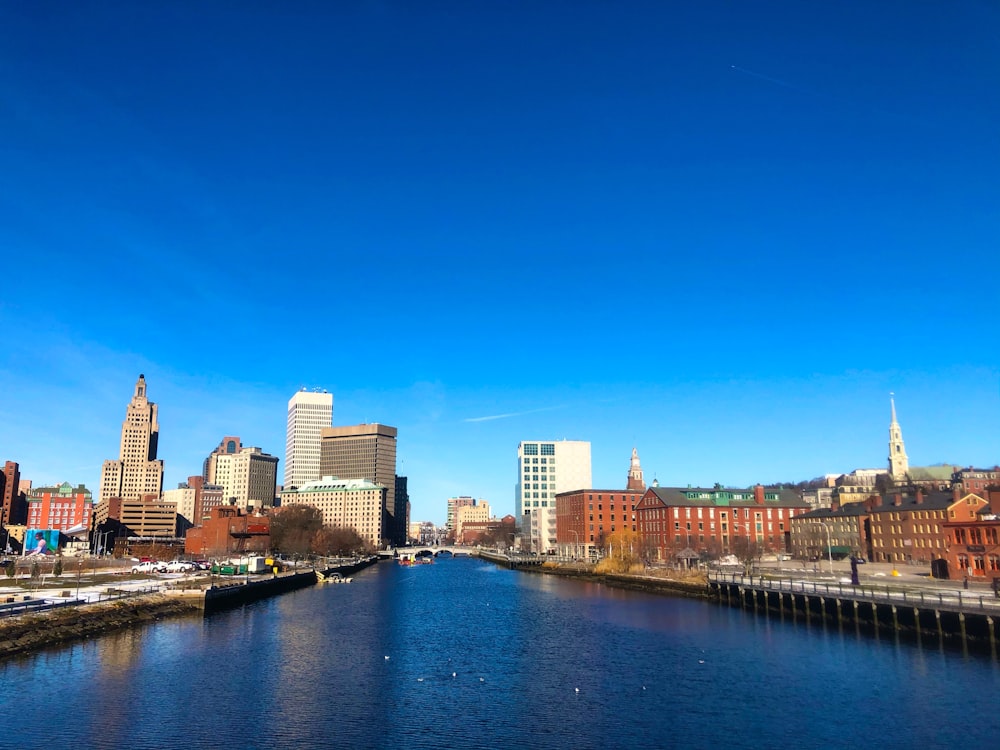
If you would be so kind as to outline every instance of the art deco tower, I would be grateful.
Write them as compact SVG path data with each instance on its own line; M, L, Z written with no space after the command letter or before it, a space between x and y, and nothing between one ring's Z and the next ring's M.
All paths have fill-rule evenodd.
M905 481L909 470L908 459L906 454L900 426L897 419L894 401L891 393L891 415L888 466L888 472L893 481L898 482Z
M123 424L119 460L108 460L103 463L100 488L100 499L104 501L110 498L120 498L124 500L139 500L148 495L161 495L163 479L163 461L156 459L158 438L157 405L147 399L145 377L140 374Z

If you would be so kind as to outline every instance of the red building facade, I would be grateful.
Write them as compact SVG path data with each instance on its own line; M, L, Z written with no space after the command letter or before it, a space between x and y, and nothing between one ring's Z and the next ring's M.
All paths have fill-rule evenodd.
M956 577L968 576L990 580L1000 579L1000 501L1000 491L989 492L989 500L971 492L961 498L949 508L948 519L942 524L947 543L947 556L950 574Z
M87 529L91 528L93 512L93 500L91 491L83 485L72 487L68 482L56 487L45 487L33 489L27 500L27 527L34 529L56 529L64 532L70 529L83 527Z
M647 490L636 507L638 533L649 547L656 561L672 561L680 552L689 550L710 555L730 554L739 551L741 543L753 543L760 552L784 552L790 550L791 520L794 516L807 512L809 507L796 492L786 489L767 489L758 485L750 489L712 488L665 488L654 486Z
M185 553L201 558L220 557L238 553L264 553L270 548L270 518L266 516L244 515L235 506L222 506L211 509L209 518L200 526L189 529L185 541Z
M565 557L589 558L598 554L607 536L623 529L637 531L636 506L643 495L642 490L586 489L556 494L556 539L558 555Z

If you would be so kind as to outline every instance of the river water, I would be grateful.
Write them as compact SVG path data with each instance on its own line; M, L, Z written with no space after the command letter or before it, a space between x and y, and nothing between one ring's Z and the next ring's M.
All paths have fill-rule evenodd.
M460 558L407 568L384 562L357 574L352 584L314 587L213 616L178 619L0 663L0 746L7 748L228 748L574 748L846 748L993 747L1000 735L1000 667L989 658L841 631L834 625L785 622L711 603L628 592L594 584L506 570L476 559Z

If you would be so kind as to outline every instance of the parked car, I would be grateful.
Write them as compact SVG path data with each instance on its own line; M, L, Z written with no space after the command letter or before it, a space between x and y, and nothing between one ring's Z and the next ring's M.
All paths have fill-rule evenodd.
M157 561L149 560L132 566L131 571L133 574L140 573L156 573L163 572L164 564Z
M176 560L166 564L163 568L163 572L189 572L195 569L195 567L191 562Z

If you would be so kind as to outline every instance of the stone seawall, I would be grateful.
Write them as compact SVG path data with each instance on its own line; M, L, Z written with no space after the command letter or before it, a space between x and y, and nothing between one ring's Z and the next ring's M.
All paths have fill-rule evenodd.
M149 594L128 599L63 609L32 615L24 615L0 621L0 658L94 637L138 625L143 625L170 617L188 614L202 614L196 601L182 597L171 597L161 594Z

